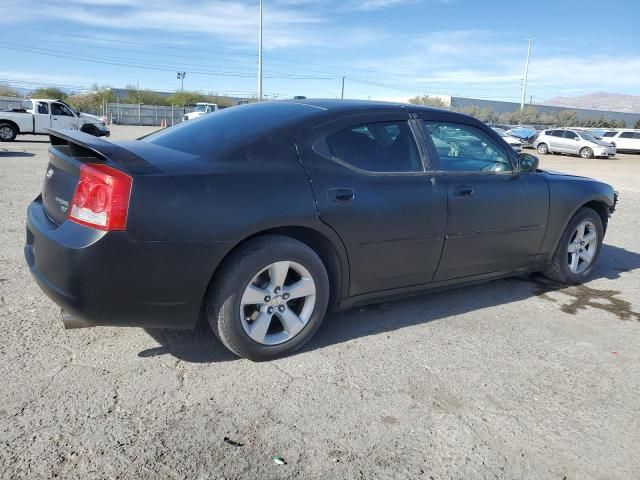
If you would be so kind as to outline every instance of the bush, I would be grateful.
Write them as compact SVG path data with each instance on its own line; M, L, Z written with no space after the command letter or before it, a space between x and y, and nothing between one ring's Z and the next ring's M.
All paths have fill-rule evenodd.
M422 96L417 96L409 100L409 103L417 105L430 106L430 107L441 108L443 109L448 107L443 100L437 97L433 97L426 95Z
M50 99L67 100L68 96L67 92L55 87L45 87L43 88L39 88L31 92L30 97L33 98L46 98Z

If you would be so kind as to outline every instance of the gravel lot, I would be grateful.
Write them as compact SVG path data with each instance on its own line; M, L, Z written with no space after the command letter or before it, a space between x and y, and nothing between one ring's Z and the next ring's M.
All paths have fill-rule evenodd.
M331 316L306 349L288 358L258 365L229 355L204 325L190 331L101 328L63 331L58 309L32 282L22 255L26 206L37 194L45 174L47 137L24 137L18 142L0 145L0 431L0 478L183 478L198 479L345 478L429 478L638 479L640 457L640 155L621 155L607 161L558 156L541 157L543 167L591 176L612 183L620 192L620 206L612 220L594 279L583 287L559 288L537 277L511 279L362 308ZM150 131L135 127L114 127L114 139L134 138ZM287 465L274 464L272 455L282 455Z

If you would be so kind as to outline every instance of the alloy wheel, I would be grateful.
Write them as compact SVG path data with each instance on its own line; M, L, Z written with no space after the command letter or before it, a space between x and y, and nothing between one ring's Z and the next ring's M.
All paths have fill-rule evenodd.
M244 330L251 339L260 344L267 345L277 345L291 340L301 332L309 321L314 310L316 297L316 286L312 276L306 268L297 262L289 261L278 261L267 266L255 275L245 288L240 301L240 319Z
M591 221L585 220L578 225L574 231L569 242L567 250L567 258L569 270L575 274L580 274L585 272L592 264L598 247L598 234L595 226Z

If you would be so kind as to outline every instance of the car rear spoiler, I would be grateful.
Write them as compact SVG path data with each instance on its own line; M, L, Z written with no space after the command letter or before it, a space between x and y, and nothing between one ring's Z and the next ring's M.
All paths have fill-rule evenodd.
M45 128L50 137L50 142L53 147L60 146L69 147L69 153L74 157L98 157L102 160L113 162L121 165L126 168L133 168L156 169L151 164L132 152L116 144L77 130L57 130Z

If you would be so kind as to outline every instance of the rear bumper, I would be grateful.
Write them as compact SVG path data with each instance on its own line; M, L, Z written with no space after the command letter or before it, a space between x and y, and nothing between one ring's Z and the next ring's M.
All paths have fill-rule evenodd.
M226 244L159 242L146 242L134 240L127 232L103 232L66 221L58 226L47 217L39 197L28 207L26 241L24 249L25 258L34 278L42 290L65 311L91 325L129 326L173 328L192 328L197 321L202 301L212 275L226 251Z

